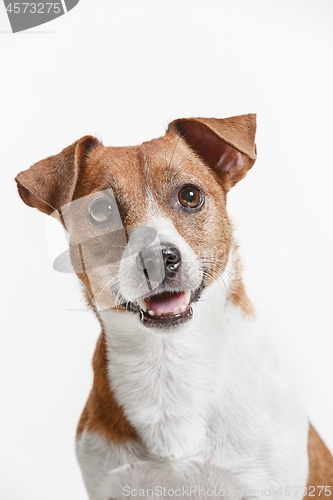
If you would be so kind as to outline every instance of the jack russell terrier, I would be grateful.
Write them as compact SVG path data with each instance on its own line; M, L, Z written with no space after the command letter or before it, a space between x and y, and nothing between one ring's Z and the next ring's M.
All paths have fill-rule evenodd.
M88 302L97 315L102 329L93 359L94 383L77 429L76 452L90 500L104 500L142 497L247 499L264 497L273 499L330 496L333 482L333 458L309 422L307 416L278 370L275 358L267 338L260 328L242 282L237 248L226 208L226 197L230 188L243 178L256 161L256 115L250 114L224 119L189 118L173 120L164 136L134 147L106 147L93 136L83 137L60 153L37 163L16 177L20 196L26 204L58 219L68 234L71 264L83 284Z

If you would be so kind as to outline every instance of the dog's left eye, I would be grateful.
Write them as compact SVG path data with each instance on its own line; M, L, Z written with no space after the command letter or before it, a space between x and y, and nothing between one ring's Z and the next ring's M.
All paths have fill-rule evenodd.
M89 209L90 219L91 217L92 222L97 223L102 223L107 221L111 219L112 213L112 208L111 204L108 200L102 199L94 201L90 206Z
M196 187L192 186L186 186L181 189L178 196L180 204L184 207L189 208L198 208L201 204L202 206L203 199L200 192Z

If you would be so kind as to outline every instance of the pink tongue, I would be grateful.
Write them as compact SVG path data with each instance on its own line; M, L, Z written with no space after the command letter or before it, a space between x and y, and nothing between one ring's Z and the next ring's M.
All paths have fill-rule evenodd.
M185 295L183 291L178 293L166 293L148 298L146 300L148 310L152 310L155 314L165 314L172 313L182 305L184 304Z

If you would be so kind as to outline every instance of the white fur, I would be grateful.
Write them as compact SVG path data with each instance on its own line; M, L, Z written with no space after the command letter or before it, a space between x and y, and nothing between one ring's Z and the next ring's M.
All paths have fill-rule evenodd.
M143 327L136 313L120 314L112 310L100 311L107 339L108 373L110 385L127 418L136 430L140 439L119 447L99 436L84 431L77 443L77 454L90 500L104 500L136 497L143 493L149 498L160 498L158 487L177 490L167 498L188 498L181 488L191 488L191 498L211 498L208 489L223 489L230 499L248 498L252 496L278 499L285 496L285 487L306 486L308 471L307 444L308 422L294 395L279 373L274 355L267 339L255 320L243 317L240 309L227 300L230 287L230 274L226 273L205 290L200 301L193 304L193 318L182 326L165 330L159 330ZM196 256L170 223L163 237L176 238L190 264L196 265ZM295 497L295 487L290 498L302 498L301 489ZM201 494L193 490L202 487ZM213 498L223 498L215 493Z

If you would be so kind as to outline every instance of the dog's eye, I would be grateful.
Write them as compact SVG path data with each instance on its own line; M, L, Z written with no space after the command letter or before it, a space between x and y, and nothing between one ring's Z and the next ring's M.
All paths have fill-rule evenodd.
M91 217L92 222L97 223L101 223L105 222L111 218L112 212L112 208L111 204L108 200L102 199L98 200L97 200L92 203L89 209L90 219Z
M193 186L186 186L181 189L178 196L180 204L185 207L190 208L196 208L202 204L202 198L201 194L199 190Z

